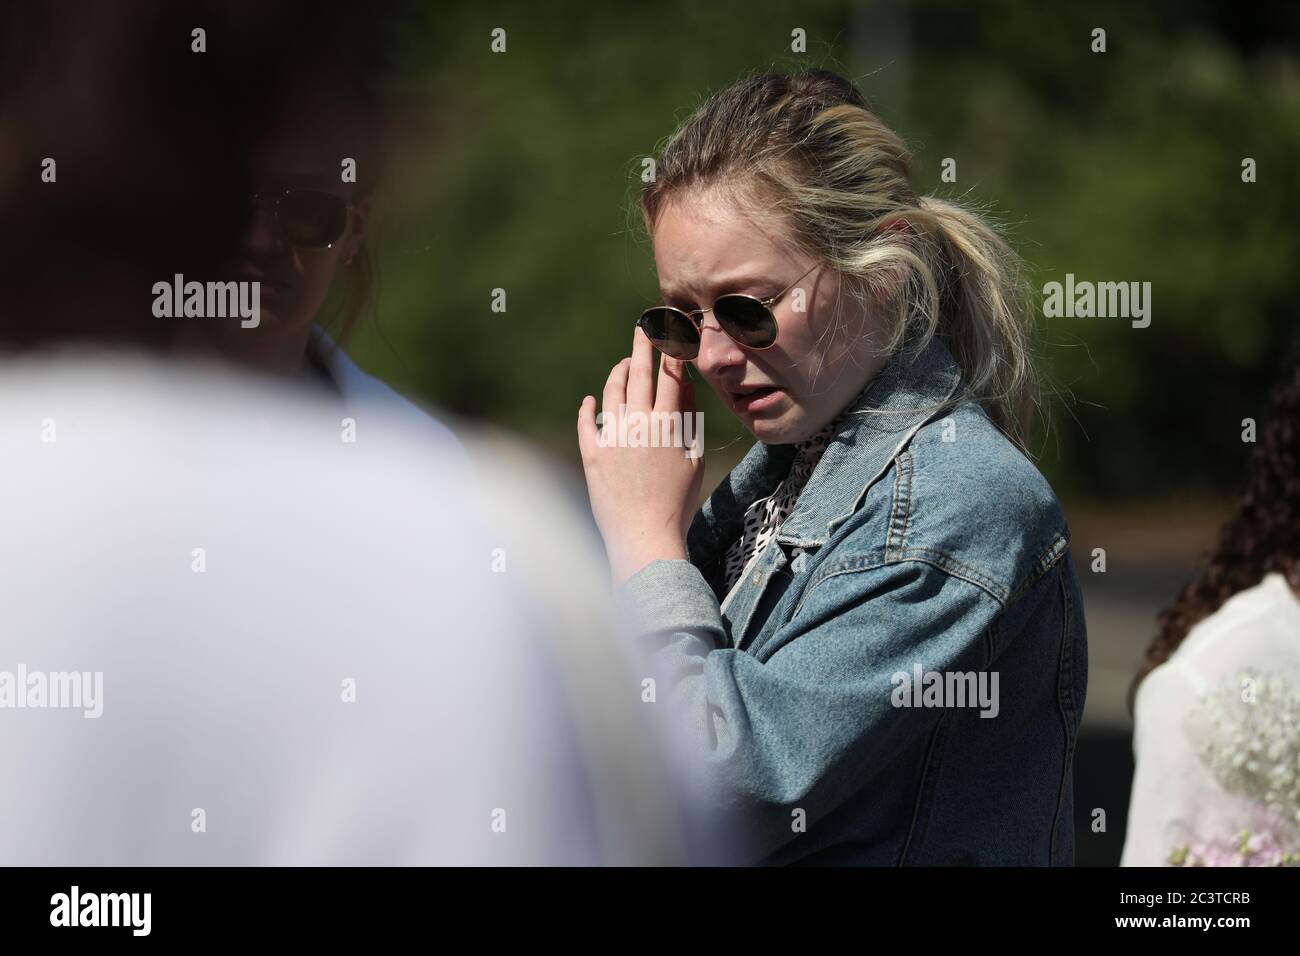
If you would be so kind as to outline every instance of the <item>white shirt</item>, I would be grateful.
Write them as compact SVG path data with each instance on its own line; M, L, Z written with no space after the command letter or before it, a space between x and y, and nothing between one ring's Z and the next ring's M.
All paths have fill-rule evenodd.
M670 863L683 859L636 672L627 665L602 601L601 560L549 472L516 446L475 447L476 476L449 464L461 452L433 429L366 407L347 442L334 404L224 369L165 366L137 357L0 363L0 681L7 679L11 697L0 709L0 857L9 865L226 865ZM87 675L75 698L66 677Z
M417 430L428 430L436 440L455 448L457 444L454 433L425 410L401 395L380 379L363 371L339 345L319 326L312 325L310 347L320 358L337 388L345 409L371 408L380 410L389 419Z
M1273 826L1286 841L1296 842L1295 817L1282 822L1266 811L1257 786L1242 786L1242 772L1255 782L1272 774L1300 774L1300 726L1272 738L1279 748L1270 756L1250 755L1250 741L1263 739L1287 693L1300 692L1300 602L1280 574L1269 574L1257 585L1233 596L1216 612L1193 627L1168 661L1154 669L1139 686L1135 702L1135 771L1121 866L1165 866L1173 849L1200 841L1232 846L1241 831ZM1232 763L1254 761L1234 770Z

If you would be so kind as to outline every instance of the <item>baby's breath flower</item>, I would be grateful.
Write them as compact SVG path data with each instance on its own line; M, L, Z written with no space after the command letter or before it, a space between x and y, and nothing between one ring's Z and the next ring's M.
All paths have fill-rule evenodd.
M1200 756L1226 790L1241 793L1259 802L1288 821L1300 823L1300 692L1278 673L1262 674L1250 669L1240 672L1237 684L1228 684L1202 697L1201 706L1213 729L1200 749ZM1252 686L1254 693L1248 697L1240 688Z

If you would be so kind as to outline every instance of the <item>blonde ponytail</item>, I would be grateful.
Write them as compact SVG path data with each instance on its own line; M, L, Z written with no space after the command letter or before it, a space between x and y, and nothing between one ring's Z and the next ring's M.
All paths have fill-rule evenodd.
M967 383L994 422L1023 447L1027 443L1033 412L1038 402L1036 374L1033 361L1033 318L1021 259L993 226L982 215L955 203L932 196L919 199L917 212L908 217L915 223L926 226L939 241L940 269L946 268L946 282L941 284L937 331L941 333L961 368Z

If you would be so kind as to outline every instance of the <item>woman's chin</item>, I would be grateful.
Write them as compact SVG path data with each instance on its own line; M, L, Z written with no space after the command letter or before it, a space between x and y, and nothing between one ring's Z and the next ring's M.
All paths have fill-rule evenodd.
M741 421L756 439L766 444L787 444L798 440L800 429L800 417L796 410L792 408L777 416L744 416Z
M781 414L770 416L743 416L742 421L745 426L757 440L767 444L780 445L793 444L806 440L819 432L830 419L818 419L809 414L807 410L791 403Z
M269 307L265 303L261 307L257 330L264 339L278 339L283 336L300 336L311 325L312 314L302 314L299 310L282 307L277 303Z

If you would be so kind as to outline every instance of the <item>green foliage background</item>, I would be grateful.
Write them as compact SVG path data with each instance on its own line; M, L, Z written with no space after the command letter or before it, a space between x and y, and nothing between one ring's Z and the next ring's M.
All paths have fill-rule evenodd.
M917 188L963 199L995 213L1031 266L1034 288L1072 272L1079 280L1152 282L1152 324L1140 330L1119 319L1042 320L1042 366L1055 397L1037 447L1041 469L1070 497L1111 500L1232 491L1246 455L1240 420L1264 415L1269 381L1294 350L1300 240L1300 14L1283 5L1270 12L1201 2L1101 3L1074 10L1053 4L936 2L932 3L754 2L440 4L395 19L385 90L398 110L375 231L382 284L376 312L349 345L360 364L408 393L464 415L504 424L576 462L572 427L581 396L598 393L609 368L628 350L635 316L657 296L650 250L632 212L641 161L711 91L752 70L822 66L854 76L878 110L913 145ZM705 409L711 473L735 463L749 443L733 418L707 395ZM944 157L957 159L957 184L939 182ZM790 53L791 30L806 29L808 53ZM1090 52L1095 26L1107 30L1107 53ZM1242 183L1241 160L1257 160L1258 182ZM507 53L490 52L490 33L507 30ZM507 290L508 311L490 311L494 288Z

